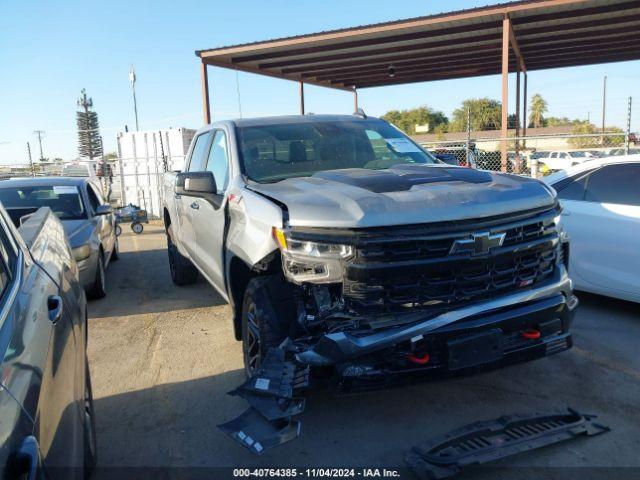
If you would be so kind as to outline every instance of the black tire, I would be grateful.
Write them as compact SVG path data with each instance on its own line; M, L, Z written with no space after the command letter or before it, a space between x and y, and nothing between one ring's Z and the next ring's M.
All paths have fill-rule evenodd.
M131 224L131 228L133 232L137 234L141 234L143 232L144 228L144 226L140 223L136 222Z
M259 366L270 348L277 348L287 336L288 329L286 319L276 313L279 309L275 309L271 299L275 297L269 290L269 282L272 277L258 277L250 280L245 291L242 309L242 342L244 366L246 375L251 376Z
M101 251L98 260L98 265L96 271L96 277L93 285L89 291L87 292L87 296L92 299L97 299L102 298L106 296L106 277L104 259L104 255Z
M122 227L120 225L116 225L115 228L115 232L116 236L120 236L122 232Z
M196 282L198 277L198 271L188 258L184 257L173 243L169 235L167 235L168 251L169 263L172 280L174 284L181 286L192 284Z
M119 243L117 238L116 238L113 249L111 255L110 261L115 261L119 260Z
M85 395L84 402L84 423L83 427L84 433L84 478L88 479L93 471L97 463L97 450L94 406L91 383L91 377L88 362L85 358L86 368Z

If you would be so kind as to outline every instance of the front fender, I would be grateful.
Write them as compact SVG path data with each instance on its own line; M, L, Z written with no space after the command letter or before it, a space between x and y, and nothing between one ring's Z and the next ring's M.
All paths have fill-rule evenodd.
M272 236L272 227L283 228L283 213L281 207L273 203L263 196L246 189L238 189L229 193L228 210L228 233L226 243L226 249L229 254L226 257L226 270L228 279L231 258L236 257L240 259L251 268L279 248Z

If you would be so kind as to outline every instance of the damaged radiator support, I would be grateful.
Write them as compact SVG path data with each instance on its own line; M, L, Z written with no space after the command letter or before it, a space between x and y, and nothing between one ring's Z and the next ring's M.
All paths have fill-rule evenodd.
M291 420L292 416L299 414L304 410L304 399L294 397L295 390L308 386L309 367L303 367L291 361L285 360L285 350L281 348L270 348L258 371L239 387L228 394L238 396L246 400L251 407L234 420L217 426L224 432L251 452L257 454L262 454L268 449L295 439L300 435L301 425L299 421Z
M523 452L532 450L581 436L593 436L609 431L607 427L592 421L596 416L581 414L570 408L567 413L546 415L533 414L505 416L493 421L477 422L453 431L413 448L405 457L405 461L409 467L420 479L429 480L443 479L459 473L466 466L482 464Z

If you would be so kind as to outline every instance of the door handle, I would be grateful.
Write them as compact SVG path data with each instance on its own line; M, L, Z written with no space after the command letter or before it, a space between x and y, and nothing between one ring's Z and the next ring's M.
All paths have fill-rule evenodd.
M174 199L181 199L181 195L179 194L174 194Z
M59 320L62 314L63 306L63 302L61 297L57 295L52 295L48 297L47 304L49 320L54 324Z
M190 205L192 209L194 209L198 210L199 208L199 204L196 202L194 202Z

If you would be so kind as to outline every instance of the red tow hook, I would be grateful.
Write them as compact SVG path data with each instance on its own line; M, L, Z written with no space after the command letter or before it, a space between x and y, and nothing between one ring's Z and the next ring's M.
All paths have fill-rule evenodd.
M538 330L532 329L527 330L522 332L522 336L527 339L530 339L535 340L540 338L542 333Z
M425 353L425 354L421 356L417 356L412 354L408 354L407 357L411 362L421 365L424 365L428 363L430 359L429 353Z

